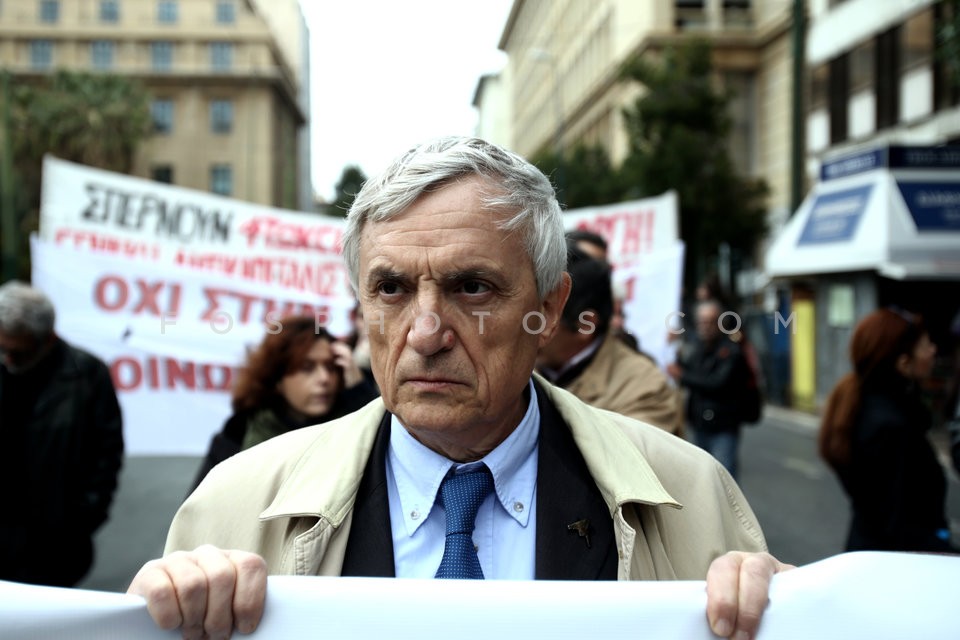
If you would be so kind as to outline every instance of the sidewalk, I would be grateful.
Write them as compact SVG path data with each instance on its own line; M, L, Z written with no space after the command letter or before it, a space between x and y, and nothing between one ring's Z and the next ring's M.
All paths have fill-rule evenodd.
M778 405L766 404L764 408L764 422L768 419L772 419L776 421L785 423L791 426L805 431L816 432L819 428L820 418L819 414L816 414Z

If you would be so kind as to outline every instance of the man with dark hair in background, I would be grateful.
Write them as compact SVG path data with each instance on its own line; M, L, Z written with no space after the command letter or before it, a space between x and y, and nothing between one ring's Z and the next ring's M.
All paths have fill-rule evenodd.
M567 270L572 280L571 292L562 314L559 328L550 342L540 350L538 357L538 371L557 385L566 389L588 404L619 413L660 427L676 435L682 433L682 423L676 391L666 377L650 359L625 345L612 333L610 323L614 309L610 267L605 261L594 259L568 240L568 259Z

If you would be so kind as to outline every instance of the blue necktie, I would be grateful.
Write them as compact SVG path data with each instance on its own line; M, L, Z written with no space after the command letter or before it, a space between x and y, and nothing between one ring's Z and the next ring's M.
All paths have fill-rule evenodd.
M435 577L454 579L484 579L483 574L472 538L478 509L493 488L493 480L488 468L484 466L474 471L449 476L442 482L438 495L438 502L444 507L446 516L446 535L443 556Z

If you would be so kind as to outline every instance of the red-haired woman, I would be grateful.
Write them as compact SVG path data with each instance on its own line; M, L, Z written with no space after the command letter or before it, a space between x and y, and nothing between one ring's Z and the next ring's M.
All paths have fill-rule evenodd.
M846 551L867 550L954 552L944 511L946 484L944 472L927 437L932 418L919 395L919 383L931 373L936 349L919 317L898 310L880 309L863 318L856 327L849 346L854 371L845 376L834 388L826 404L819 434L819 453L835 471L851 501L852 515Z
M309 315L283 318L277 325L272 325L257 349L252 352L240 372L232 393L232 406L234 413L215 437L194 483L194 488L214 465L238 452L288 431L340 417L361 407L378 395L372 383L367 380L354 360L350 347L334 338Z

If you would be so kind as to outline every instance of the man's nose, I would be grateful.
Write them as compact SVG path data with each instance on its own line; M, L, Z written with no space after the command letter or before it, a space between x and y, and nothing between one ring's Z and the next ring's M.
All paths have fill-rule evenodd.
M408 332L407 343L420 355L429 356L451 348L455 340L453 329L443 320L442 310L436 300L432 298L426 298L418 305L417 314L412 321Z

